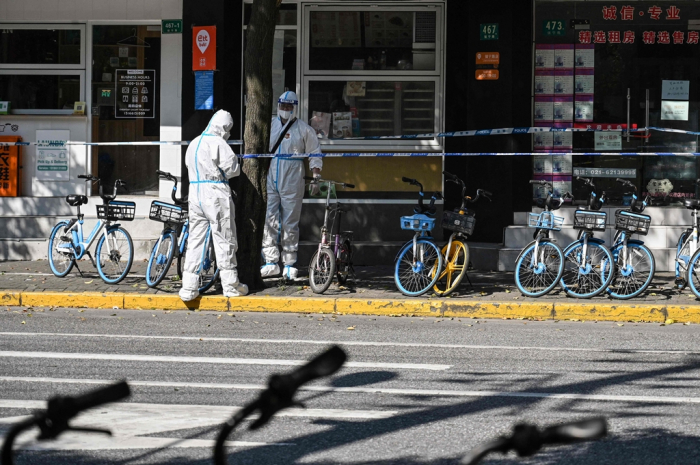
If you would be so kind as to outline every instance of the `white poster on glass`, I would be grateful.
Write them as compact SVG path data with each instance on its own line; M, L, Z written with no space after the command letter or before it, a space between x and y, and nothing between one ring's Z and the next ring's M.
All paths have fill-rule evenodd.
M70 151L66 143L70 138L70 130L36 130L36 179L43 181L70 181L69 158Z
M688 121L689 107L689 101L666 101L662 100L661 105L661 120L665 120Z

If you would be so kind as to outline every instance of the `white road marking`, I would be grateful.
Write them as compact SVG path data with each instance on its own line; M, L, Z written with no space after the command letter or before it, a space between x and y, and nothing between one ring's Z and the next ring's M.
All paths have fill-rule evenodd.
M0 357L13 358L71 359L76 360L102 360L150 362L185 363L254 365L297 366L304 365L308 361L302 360L262 359L230 358L175 356L128 354L73 353L47 352L0 351ZM346 362L343 366L349 368L409 369L439 371L448 370L452 365L428 364L398 363L364 362L352 362Z
M13 332L0 332L0 336L41 337L71 337L129 339L198 341L215 342L232 342L255 343L286 344L335 345L381 347L443 348L448 349L487 350L529 350L534 351L616 353L680 355L700 355L700 351L641 349L634 349L588 348L525 346L468 345L464 344L413 343L389 342L353 341L305 340L242 338L179 336L130 335L63 333L35 333Z
M449 397L480 397L535 398L595 401L630 402L643 403L700 404L700 398L696 397L627 396L623 395L603 395L583 394L505 391L478 391L380 388L346 387L314 386L303 386L299 390L304 391L336 393L383 394L410 396ZM266 389L267 385L210 383L128 380L129 385L133 387L171 387L200 389L253 390L261 390ZM11 377L0 376L0 382L30 382L64 384L85 384L104 385L113 383L113 380L83 379L56 378ZM0 400L0 408L4 407Z

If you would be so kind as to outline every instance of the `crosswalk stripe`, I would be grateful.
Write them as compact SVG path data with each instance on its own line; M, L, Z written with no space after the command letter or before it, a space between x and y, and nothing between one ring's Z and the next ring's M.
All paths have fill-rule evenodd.
M347 341L280 339L238 338L214 337L180 336L128 335L100 334L90 333L86 334L74 333L35 333L13 332L0 332L0 336L41 337L105 338L122 339L167 340L217 342L233 342L279 344L335 345L374 347L442 348L447 349L485 350L498 350L564 352L622 353L627 354L697 355L699 355L700 351L683 350L640 349L584 347L580 348L572 347L514 346L484 345L397 342Z
M15 358L69 359L86 360L101 360L151 362L184 363L254 365L297 366L304 365L308 361L300 360L260 359L203 357L151 355L131 354L70 353L48 352L0 351L0 357ZM439 371L448 370L452 366L437 364L393 363L371 362L351 362L346 362L343 366L347 368L409 369Z
M484 397L533 398L579 400L649 403L696 404L700 403L700 397L674 397L618 395L605 395L562 393L505 391L480 391L380 388L313 386L303 386L298 390L303 391L334 393L385 394L404 396L453 397ZM264 385L212 383L204 383L128 380L130 386L153 387L174 387L200 389L251 390L262 390L268 387ZM0 375L0 382L26 382L66 384L93 384L100 385L114 383L109 380L57 378L9 377Z

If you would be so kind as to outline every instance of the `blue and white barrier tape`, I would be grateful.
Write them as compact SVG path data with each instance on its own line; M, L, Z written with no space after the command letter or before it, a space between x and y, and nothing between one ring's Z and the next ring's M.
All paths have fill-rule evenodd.
M297 154L242 154L238 157L245 158L269 158L276 157L302 160L306 158L346 158L369 157L463 157L486 156L540 156L545 155L550 156L554 155L559 156L565 155L588 156L608 156L612 155L619 156L691 156L700 157L700 152L599 152L529 152L507 153L483 152L472 153L468 152L449 153L435 152L373 152L371 153L329 153Z
M694 131L688 131L676 129L666 128L649 127L648 129L650 130L662 132L677 133L682 134L693 135L697 136L700 135L700 132Z
M512 128L489 129L420 134L414 135L378 136L355 137L339 139L333 139L334 141L347 140L405 140L444 137L464 137L498 135L507 135L530 134L546 132L595 132L599 131L614 132L626 132L626 129L618 128L605 129L587 128L529 127L516 127ZM136 146L145 145L189 145L190 141L149 141L127 142L96 142L66 141L65 145L108 146L132 145ZM0 142L0 146L21 146L40 145L48 147L59 147L64 145L56 143L48 144L40 144L36 142ZM228 145L243 145L244 141L240 140L229 140ZM642 132L647 129L631 129L630 132ZM678 130L665 130L671 132L675 132Z

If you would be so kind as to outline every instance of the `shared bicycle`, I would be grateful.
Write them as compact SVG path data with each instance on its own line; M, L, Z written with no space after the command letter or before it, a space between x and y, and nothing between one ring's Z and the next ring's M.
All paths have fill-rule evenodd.
M147 285L152 288L160 284L166 275L176 254L178 258L177 265L178 276L182 276L186 259L187 247L187 240L189 235L188 202L186 197L177 199L177 178L170 173L158 170L156 172L161 179L171 180L174 184L171 193L173 204L157 201L152 201L149 217L152 220L164 223L162 232L153 248L149 258L146 274ZM219 275L210 227L206 232L205 245L199 271L199 292L204 293L214 284Z
M698 212L700 209L700 200L696 199L684 199L684 207L692 211L693 221L693 226L683 231L678 239L675 258L675 285L678 290L683 290L688 284L690 280L689 275L689 268L688 264L698 249L699 242L698 241ZM692 182L696 186L700 185L700 178Z
M539 206L545 209L540 213L529 213L528 225L535 228L534 240L525 246L516 259L515 274L515 283L518 289L524 296L533 297L539 297L548 293L560 282L564 271L564 256L562 250L550 236L550 231L560 231L564 218L551 213L560 208L566 199L573 197L568 192L559 198L553 197L553 186L549 181L531 180L529 184L537 184L546 189L546 198L538 202Z
M331 190L334 185L346 188L355 188L352 184L310 177L304 177L313 183L325 184L327 188L327 193L324 220L321 230L321 241L316 252L312 257L309 264L309 282L313 293L323 293L328 289L336 275L339 284L345 284L351 273L354 277L352 240L353 236L353 231L341 231L342 214L348 212L337 199L334 204L330 205ZM329 230L328 225L329 214L334 218Z
M83 234L84 215L79 208L88 203L88 197L84 195L67 195L66 202L73 207L77 207L77 216L67 220L61 220L55 225L50 234L48 248L48 260L52 273L58 277L65 277L75 266L82 275L77 261L87 256L96 268L102 280L109 285L121 282L129 272L134 259L134 246L131 236L117 221L133 221L135 214L135 202L115 201L118 188L127 184L119 178L115 181L112 195L104 193L100 178L90 175L79 175L78 178L97 183L103 203L96 206L98 221L87 238ZM91 246L98 236L95 261L89 251Z
M475 222L475 213L466 207L466 202L475 203L482 196L491 200L492 193L478 188L476 197L472 198L466 195L466 185L461 179L450 173L443 171L446 181L458 184L462 186L461 201L461 206L453 211L444 211L441 226L445 229L452 231L448 242L442 249L444 268L440 271L438 279L433 288L435 293L440 296L446 296L452 293L460 284L466 275L470 261L470 251L465 239L473 233Z
M419 194L418 207L414 208L414 215L401 217L401 229L414 231L414 237L403 245L396 257L394 275L396 285L400 292L408 296L420 296L436 285L443 265L443 256L434 239L430 234L435 225L434 215L436 211L434 204L437 199L441 199L442 195L437 191L432 194L430 203L427 208L423 202L424 193L422 184L415 179L403 177L402 181L419 187Z

